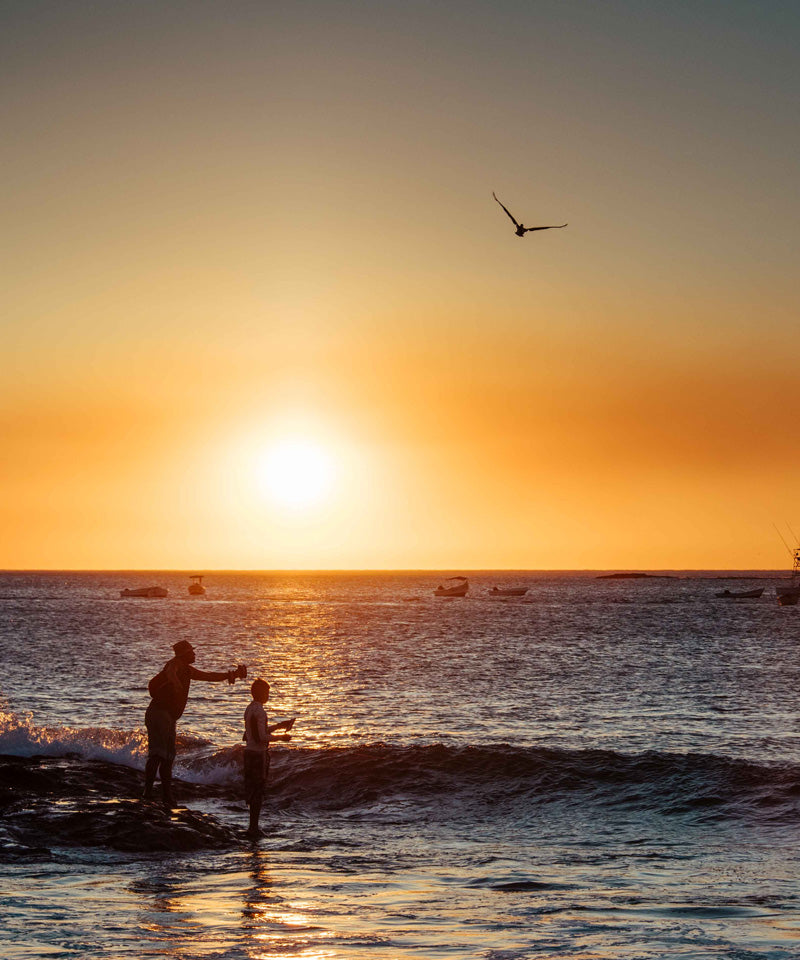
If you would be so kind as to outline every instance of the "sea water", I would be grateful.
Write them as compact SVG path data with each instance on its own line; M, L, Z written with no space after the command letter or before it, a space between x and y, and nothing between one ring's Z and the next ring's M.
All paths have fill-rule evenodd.
M205 597L189 597L187 577L178 574L12 573L0 575L0 755L49 758L21 771L3 816L0 956L14 960L37 957L308 958L664 958L800 958L800 733L798 723L800 608L778 607L770 573L686 574L636 580L598 579L594 574L470 573L470 593L463 599L435 599L436 574L210 574ZM298 716L291 743L274 745L269 793L262 816L263 841L202 850L124 851L81 831L81 791L118 780L121 799L135 795L146 752L143 724L148 684L181 638L195 644L199 669L220 670L242 663L271 683L270 719ZM240 773L242 714L249 700L248 684L194 683L180 729L176 792L182 801L239 832L247 825ZM69 805L70 841L51 833L42 814L38 833L14 833L27 796L55 818ZM170 588L164 600L120 599L119 589L154 584ZM716 599L716 591L765 585L759 601ZM529 587L523 598L492 598L493 585ZM55 775L72 778L69 802L56 796Z

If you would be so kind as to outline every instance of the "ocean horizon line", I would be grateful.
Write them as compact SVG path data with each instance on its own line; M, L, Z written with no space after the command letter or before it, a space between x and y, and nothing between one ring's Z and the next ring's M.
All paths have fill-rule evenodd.
M530 575L584 575L607 574L665 576L685 576L709 574L740 576L756 575L785 576L788 571L784 568L740 567L633 567L615 566L590 568L576 567L572 568L462 567L422 567L418 568L366 567L332 567L326 568L306 567L247 568L155 567L18 567L0 568L0 575L28 574L172 574L203 576L232 574L273 575L397 575L452 574L456 571L463 575L507 574Z

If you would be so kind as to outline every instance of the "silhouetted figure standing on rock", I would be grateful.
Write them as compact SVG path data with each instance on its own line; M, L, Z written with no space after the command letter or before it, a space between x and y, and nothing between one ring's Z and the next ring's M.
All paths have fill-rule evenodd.
M270 766L269 745L272 741L290 741L291 737L288 732L293 726L295 718L269 725L267 716L264 706L269 699L270 683L258 677L251 685L252 701L244 713L245 731L243 738L245 743L243 764L246 801L249 809L249 827L245 835L254 841L263 835L259 827L259 819ZM287 733L276 736L274 732L283 728Z
M246 665L239 665L236 669L222 672L205 672L194 667L195 653L193 645L184 639L173 645L175 655L149 683L149 692L152 698L145 715L145 720L148 736L148 757L145 769L145 786L143 799L152 799L155 779L160 770L164 805L171 809L174 805L171 787L173 762L176 754L176 725L186 706L191 680L234 683L237 678L245 678L247 673Z

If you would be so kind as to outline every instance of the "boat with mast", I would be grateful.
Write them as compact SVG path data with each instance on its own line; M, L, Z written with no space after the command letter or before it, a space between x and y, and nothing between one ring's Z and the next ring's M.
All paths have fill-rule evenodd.
M779 605L784 606L792 606L796 605L800 599L800 546L793 551L793 565L790 579L780 584L776 585L776 594Z

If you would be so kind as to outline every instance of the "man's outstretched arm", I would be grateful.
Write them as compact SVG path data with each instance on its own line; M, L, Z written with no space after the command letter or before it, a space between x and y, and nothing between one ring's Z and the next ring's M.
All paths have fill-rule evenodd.
M235 669L223 672L215 671L202 671L190 665L190 679L209 682L221 682L227 680L231 685L238 678L242 678L246 677L246 667L240 665Z

